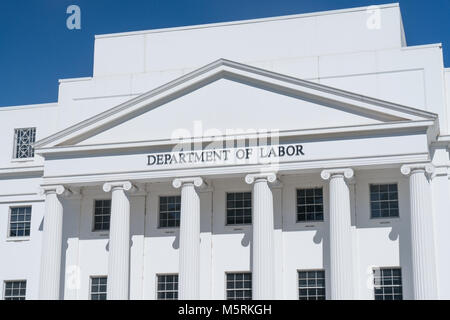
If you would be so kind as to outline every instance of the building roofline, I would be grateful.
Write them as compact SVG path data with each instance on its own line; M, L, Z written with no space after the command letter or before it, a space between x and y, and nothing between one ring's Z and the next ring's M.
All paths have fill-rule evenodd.
M79 77L77 78L63 78L58 80L59 83L78 82L79 81L88 81L93 79L93 77Z
M58 105L57 101L52 103L33 104L25 105L5 106L0 106L0 113L1 111L5 111L24 110L29 109L34 108L32 109L38 108L53 107L57 107Z
M286 20L319 16L353 12L364 11L373 6L367 6L344 9L331 10L307 13L289 15L279 16L264 18L241 20L226 22L204 24L175 27L153 29L147 30L115 33L95 35L95 39L100 39L104 38L128 36L157 33L179 31L195 29L209 28L245 24L267 22L273 21ZM381 9L395 7L399 7L399 3L392 3L388 4L375 5Z

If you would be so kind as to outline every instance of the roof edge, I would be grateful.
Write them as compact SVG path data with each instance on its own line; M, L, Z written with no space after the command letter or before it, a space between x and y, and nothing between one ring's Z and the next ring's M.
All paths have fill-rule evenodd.
M113 37L130 36L154 33L169 32L186 30L208 28L254 23L258 23L274 21L286 20L319 16L353 12L364 11L371 7L376 6L381 9L395 7L400 7L399 3L390 3L386 4L374 5L342 9L330 10L297 14L252 19L240 20L225 22L212 23L173 27L135 31L114 33L95 35L95 39L109 38Z

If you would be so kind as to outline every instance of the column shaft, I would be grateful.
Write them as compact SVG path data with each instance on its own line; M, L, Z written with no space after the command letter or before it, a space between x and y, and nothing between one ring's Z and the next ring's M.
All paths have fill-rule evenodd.
M352 299L352 281L351 277L352 269L352 251L351 232L350 228L351 224L350 201L349 189L343 175L333 175L330 181L330 262L331 298L334 300L343 300Z
M424 170L414 170L411 174L409 183L410 185L410 201L411 223L412 254L414 291L414 296L415 300L432 299L437 299L437 291L433 231L433 225L431 201L430 187L427 179Z
M254 205L253 224L253 265L252 280L253 300L265 300L274 299L275 280L274 269L274 256L273 239L274 225L273 202L273 195L268 183L267 179L256 179L253 189L253 201Z
M200 295L200 201L199 196L195 188L194 183L188 182L182 184L181 197L180 228L179 277L180 299L184 300L199 299Z
M330 230L330 282L331 286L330 291L331 299L336 300L346 300L353 299L353 280L352 275L353 271L352 252L351 225L351 215L350 192L346 180L352 178L354 174L353 170L349 168L342 168L322 171L321 175L323 179L330 180L329 185L329 216Z
M58 300L60 296L61 257L62 239L63 211L63 207L56 190L49 190L46 192L45 203L44 230L43 234L42 251L39 290L39 298L42 300Z
M109 250L108 275L107 296L108 300L125 300L129 298L129 266L130 244L130 201L123 188L117 187L113 187L112 191L111 212L110 233Z

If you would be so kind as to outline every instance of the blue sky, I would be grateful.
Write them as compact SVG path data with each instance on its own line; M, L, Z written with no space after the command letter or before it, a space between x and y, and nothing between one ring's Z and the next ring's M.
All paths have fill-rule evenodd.
M57 101L58 87L58 79L91 76L93 59L94 35L99 34L219 22L275 16L354 7L395 2L395 1L357 0L122 0L0 0L0 106L53 102ZM450 66L450 0L399 0L408 45L416 45L443 42L445 66ZM69 30L66 26L66 8L73 3L81 7L81 30Z

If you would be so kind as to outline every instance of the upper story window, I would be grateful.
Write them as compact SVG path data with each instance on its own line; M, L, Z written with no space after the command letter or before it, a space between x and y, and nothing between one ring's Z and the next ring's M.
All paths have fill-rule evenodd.
M326 300L325 289L325 270L302 270L298 272L298 280L299 296L299 300Z
M248 272L243 273L226 273L226 288L227 300L252 300L252 274Z
M111 205L111 200L107 199L108 200L95 200L94 203L94 224L93 231L108 231L110 227Z
M373 270L374 274L374 296L375 300L403 300L402 291L402 281L401 268L396 268L376 268Z
M26 281L24 280L21 280L17 281L5 281L4 284L4 300L25 300L26 296Z
M178 275L176 274L172 274L168 275L157 275L157 299L160 300L177 300L178 298Z
M323 197L323 188L310 188L308 189L297 189L297 222L322 221L324 216Z
M26 206L22 207L10 207L10 216L9 231L8 233L9 237L26 237L30 236L31 216L31 206Z
M370 184L370 198L371 218L380 218L395 217L399 217L398 190L397 184Z
M181 200L181 196L160 196L159 201L159 227L180 227L180 220Z
M107 277L105 276L99 276L97 277L91 277L91 289L90 296L91 300L106 300L107 298Z
M251 192L234 192L232 193L227 193L227 210L226 225L252 224L252 197Z
M23 128L15 129L14 148L14 159L19 159L34 158L34 150L33 145L35 142L36 132L36 128Z

